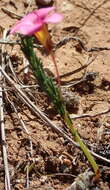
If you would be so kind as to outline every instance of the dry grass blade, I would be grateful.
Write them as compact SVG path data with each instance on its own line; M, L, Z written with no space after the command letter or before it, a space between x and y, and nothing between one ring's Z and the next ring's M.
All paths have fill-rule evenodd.
M106 51L104 50L109 51L110 49L110 47L97 47L87 48L85 45L85 44L80 38L76 37L65 37L65 38L59 41L54 47L54 51L55 51L64 45L71 41L77 41L82 49L87 52L90 52L97 51L95 52L100 51Z
M2 142L3 156L4 163L5 173L6 182L5 187L7 190L11 190L10 185L10 178L9 174L8 161L7 156L8 158L7 153L7 149L5 134L4 120L3 105L3 94L1 86L0 89L0 119L1 127L0 125L1 131L1 136ZM1 71L0 74L1 75ZM1 79L1 76L0 77Z
M91 63L93 63L96 58L96 56L92 58L88 58L87 63L85 64L81 67L71 72L67 73L61 76L65 77L70 76L68 75L74 74L81 71L82 70L86 69ZM86 77L86 72L85 72L80 80L71 82L67 82L65 83L64 81L64 85L61 86L68 87L69 88L78 84L86 80L87 80Z
M29 164L27 164L26 173L26 187L28 190L29 186Z
M88 57L88 58L85 64L79 68L70 72L66 73L62 75L60 75L60 78L68 77L69 76L77 73L85 69L91 64L94 62L97 56L93 57Z
M10 179L9 171L8 162L7 148L5 134L4 118L3 103L3 94L2 87L0 87L0 121L1 137L2 144L3 158L4 163L5 175L5 189L7 190L11 190ZM4 78L1 71L0 72L0 81L2 85ZM4 62L4 58L2 54L2 59L1 58L2 62L1 64L3 69L4 66L3 64ZM5 49L3 45L2 48L2 53L6 50ZM4 31L4 38L6 35L6 31Z
M110 112L110 108L107 109L101 112L94 114L90 115L92 114L86 114L78 115L72 114L70 115L71 119L77 119L81 118L90 117L91 118L92 117L96 117L97 116L106 114Z
M41 111L40 110L27 96L21 89L20 85L13 81L2 68L0 65L0 70L6 79L15 89L17 93L20 97L23 102L25 102L26 105L39 117L46 123L59 133L65 138L67 139L74 144L74 145L79 147L80 146L76 143L62 131L63 130L59 128L51 122L51 120L47 118L43 112Z
M13 18L15 16L20 19L21 18L23 17L10 10L5 8L1 8L2 11L7 14Z
M53 129L60 134L71 143L79 148L79 144L73 141L62 129L58 127L54 124L53 124L49 118L48 120L48 116L47 118L44 113L41 111L40 110L26 95L22 90L21 91L20 85L19 85L12 80L3 69L0 65L0 70L6 79L15 89L17 93L20 97L23 102L25 102L26 105L39 117L47 124ZM103 157L97 154L92 151L89 152L93 153L91 154L100 160L104 161L108 163L110 163L110 160Z
M25 13L26 14L30 11L31 5L33 1L34 0L27 0L27 3L28 5L26 10Z

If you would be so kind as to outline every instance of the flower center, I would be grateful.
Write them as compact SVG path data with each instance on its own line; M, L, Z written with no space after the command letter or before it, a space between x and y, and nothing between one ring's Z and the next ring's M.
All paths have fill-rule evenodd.
M51 40L51 37L48 31L48 28L46 24L43 24L43 25L40 30L34 33L34 34L42 45L45 47L48 52L48 53L52 50L52 46L53 44Z

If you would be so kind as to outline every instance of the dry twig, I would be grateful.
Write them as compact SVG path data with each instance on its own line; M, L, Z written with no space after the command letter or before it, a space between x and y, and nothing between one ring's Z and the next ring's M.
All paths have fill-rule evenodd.
M31 5L33 0L27 0L28 6L25 12L26 15L29 11L31 7Z
M73 74L75 74L88 67L96 58L97 57L92 57L90 60L90 56L87 61L84 65L77 69L73 71L66 73L62 75L60 75L60 78L67 77Z
M93 62L96 58L96 56L92 58L87 60L87 63L85 64L81 67L71 72L65 74L62 76L68 76L72 74L74 74L81 71L82 70L86 68L92 63L93 63ZM87 80L86 78L86 74L85 72L83 76L80 80L73 82L68 82L67 80L66 85L63 81L64 85L61 85L67 87L71 87L76 85Z
M82 49L87 52L100 51L106 51L104 50L108 51L107 50L109 51L110 49L110 47L96 47L88 48L86 47L84 42L78 37L65 37L65 38L61 40L56 44L55 43L54 50L56 50L63 46L64 44L65 46L68 42L73 41L77 41Z
M78 115L72 114L70 115L71 119L77 119L81 118L90 117L90 118L102 115L106 114L110 112L110 108L107 109L101 112L95 114L89 115L91 114L86 114Z
M23 17L24 16L21 16L12 11L10 11L10 10L5 8L1 8L1 10L5 13L9 15L7 16L11 16L13 19L15 15L18 19L19 19ZM14 16L13 17L13 15L14 15Z

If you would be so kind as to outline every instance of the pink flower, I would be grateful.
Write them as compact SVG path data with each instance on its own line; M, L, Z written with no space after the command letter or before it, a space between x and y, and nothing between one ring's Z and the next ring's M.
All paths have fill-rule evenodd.
M47 52L51 54L53 61L55 65L57 75L58 79L58 83L60 84L60 80L58 70L55 59L53 51L52 52L53 42L52 44L50 33L49 35L47 24L50 23L55 23L60 22L63 18L64 17L60 14L55 12L55 7L47 7L49 8L44 8L37 10L34 11L25 16L14 26L12 28L10 32L10 34L16 33L16 32L20 33L24 35L30 35L28 36L35 35L41 44L46 48Z
M42 8L38 10L36 10L23 17L20 21L18 21L16 25L12 27L11 32L10 30L10 34L16 33L16 32L20 33L24 35L28 35L30 36L37 32L41 30L45 24L52 23L56 23L61 21L63 17L62 16L61 14L55 12L55 7L49 7L47 8Z

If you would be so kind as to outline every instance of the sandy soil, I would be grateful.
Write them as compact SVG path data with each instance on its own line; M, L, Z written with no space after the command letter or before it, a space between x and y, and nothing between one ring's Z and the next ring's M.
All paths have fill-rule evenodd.
M80 39L84 46L83 48L77 40L71 40L67 43L56 50L56 57L60 74L62 75L75 70L88 63L89 60L93 59L92 63L87 68L80 71L67 77L62 77L62 85L68 86L72 81L73 83L70 89L72 96L72 106L68 108L71 116L75 117L79 115L87 114L91 115L88 117L74 119L74 123L77 128L80 135L91 150L108 159L110 158L110 107L110 62L110 10L110 0L61 0L57 1L57 9L64 15L64 19L60 24L53 26L49 26L53 40L56 43L65 38L76 37L76 39ZM42 121L33 113L29 109L26 105L22 103L12 88L4 93L4 116L5 122L6 140L8 151L8 158L12 189L17 190L26 189L26 167L32 164L34 159L34 164L29 175L30 184L28 189L49 190L64 190L71 185L76 177L87 169L91 167L83 154L79 149L72 145L60 135L54 131ZM16 15L6 12L9 10L21 16L30 11L36 8L36 4L33 0L29 7L29 1L21 0L15 2L14 0L1 0L0 3L0 11L0 28L1 32L0 37L3 38L2 33L4 29L9 29L18 19ZM46 95L38 89L32 88L31 92L34 97L30 96L33 102L40 107L53 122L59 126L64 128L59 116L53 106L49 103ZM24 78L23 65L24 57L17 44L13 46L7 45L5 47L6 52L11 56L15 73L22 83ZM96 186L103 190L110 190L110 178L109 163L96 159L98 165L99 163L102 175ZM55 73L55 69L50 57L44 55L44 57L38 49L38 55L42 58L45 68L52 72L53 75ZM1 164L0 171L0 190L4 189L4 168L2 154L2 144L1 142L0 163ZM18 115L22 118L32 138L32 150L31 147L29 138L18 119ZM32 84L37 84L30 69L30 78L27 85ZM10 102L13 102L17 110L17 115ZM9 75L13 76L7 65ZM15 40L17 37L10 36L10 38ZM8 84L5 82L6 88L8 88ZM106 111L109 110L104 114L99 114ZM71 136L70 132L67 130L68 134ZM89 117L96 114L97 116ZM85 78L85 80L80 80Z

